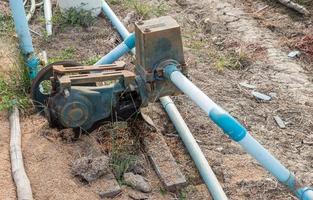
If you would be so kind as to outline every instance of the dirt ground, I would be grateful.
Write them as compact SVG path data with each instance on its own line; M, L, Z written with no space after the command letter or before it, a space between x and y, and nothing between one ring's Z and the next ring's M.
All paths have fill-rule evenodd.
M297 49L297 45L305 37L313 33L312 17L304 17L278 4L264 0L253 1L249 0L167 0L162 3L167 9L164 14L172 16L181 24L186 57L190 79L210 97L243 123L252 135L272 153L307 186L313 186L313 152L312 147L313 131L313 89L312 76L313 68L312 55L302 52L299 58L289 58L287 53ZM45 120L37 115L30 115L22 118L23 142L23 150L26 169L32 184L35 199L98 199L96 192L97 184L89 185L83 184L70 174L70 166L77 157L94 153L94 138L99 137L99 130L89 135L84 135L76 142L65 142L56 131L48 128ZM278 200L295 199L294 195L281 185L254 160L242 150L240 146L228 139L208 118L200 109L185 96L173 97L178 108L195 137L222 185L229 199L239 200L246 199L274 199ZM67 27L63 30L57 29L55 35L50 39L33 34L34 42L37 51L46 50L50 60L61 59L71 59L81 62L87 62L88 58L100 57L111 50L121 40L104 17L100 17L91 28ZM155 189L149 195L149 199L206 199L205 194L201 195L203 184L188 154L159 103L155 103L149 106L150 116L164 135L173 155L187 179L189 187L177 193L163 192L161 184L147 160L145 164L147 172L146 177ZM10 177L8 146L9 137L8 123L4 114L0 117L0 164L0 199L15 199L13 183ZM270 102L258 102L251 94L251 90L241 85L242 81L256 86L255 90L273 96ZM118 5L111 5L122 20L134 9ZM31 23L31 29L41 34L44 29L37 11L37 16ZM287 124L285 129L280 129L274 120L274 116L280 116ZM123 185L123 193L113 199L129 199L127 194L131 189ZM132 68L130 55L121 59L129 63L129 68ZM128 26L129 30L133 29L131 22L141 18L136 14ZM110 136L106 135L103 139L105 144L110 145ZM229 57L236 60L235 64L227 66ZM123 146L131 145L132 139L128 143L124 141ZM104 152L111 148L102 146ZM145 155L141 148L138 154ZM151 4L159 2L155 0Z

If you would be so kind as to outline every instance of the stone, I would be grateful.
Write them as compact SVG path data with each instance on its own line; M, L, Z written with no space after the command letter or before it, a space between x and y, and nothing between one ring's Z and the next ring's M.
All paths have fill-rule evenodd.
M109 188L105 191L99 192L99 196L102 198L112 198L116 196L120 193L121 193L122 190L121 189L119 186L117 186L113 188Z
M249 89L256 89L256 86L254 85L249 84L245 82L241 82L240 84L239 82L239 85Z
M94 181L100 177L104 175L108 174L111 172L109 168L109 158L106 156L101 156L99 157L94 158L88 157L84 157L80 158L75 161L74 162L72 166L72 173L74 176L78 176L82 178L84 180L88 182L90 182Z
M301 52L296 50L297 51L291 51L288 55L289 58L293 58L298 57L301 55Z
M285 122L278 116L274 116L274 119L278 126L283 129L286 128Z
M139 175L135 175L134 173L130 172L124 174L124 179L125 183L134 189L147 193L151 192L152 190L151 185L145 180L143 176Z
M187 0L176 0L176 3L181 6L184 7L188 5L188 4Z
M149 196L143 193L139 192L131 191L133 192L129 192L128 195L129 197L135 200L144 200L149 198Z
M257 100L265 101L269 101L273 98L272 97L265 94L259 92L253 91L252 94Z

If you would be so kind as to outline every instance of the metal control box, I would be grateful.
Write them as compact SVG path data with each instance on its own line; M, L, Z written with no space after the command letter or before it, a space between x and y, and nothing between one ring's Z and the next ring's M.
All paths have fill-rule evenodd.
M174 60L178 62L182 70L184 71L185 62L184 57L182 40L180 26L173 18L168 16L158 18L145 21L140 21L135 24L136 44L136 73L143 77L146 82L151 82L155 80L154 72L156 74L156 69L162 61L170 60Z

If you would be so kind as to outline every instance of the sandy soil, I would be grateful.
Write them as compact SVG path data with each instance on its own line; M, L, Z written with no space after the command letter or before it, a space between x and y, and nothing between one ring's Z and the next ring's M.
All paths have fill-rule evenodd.
M0 112L0 164L0 178L1 176L0 183L0 199L7 200L11 200L16 198L15 190L15 186L13 180L11 176L11 170L10 159L9 148L10 138L9 123L7 117L7 113L5 112Z
M267 1L223 0L186 0L187 4L177 3L182 1L169 0L164 2L168 9L167 13L177 19L182 28L186 56L191 80L209 96L242 122L252 134L256 138L285 165L306 185L313 185L312 145L313 115L313 104L312 63L306 54L296 59L291 59L286 56L293 48L293 42L313 30L312 19L299 16L292 11ZM173 98L183 117L198 141L205 155L230 199L275 199L279 200L297 199L279 183L236 144L228 139L217 127L210 122L205 114L183 95ZM34 115L23 119L23 146L26 168L31 181L36 199L98 199L94 186L83 184L70 175L70 165L77 157L94 152L94 139L98 133L83 136L80 140L74 143L67 143L60 139L57 131L48 129L45 120L38 116ZM58 31L52 40L47 41L42 37L34 36L34 42L38 51L46 49L50 58L60 56L61 52L69 47L75 50L72 59L82 62L89 57L103 55L116 45L119 38L104 18L99 18L96 24L88 29L77 27ZM178 137L175 136L175 130L159 104L155 103L149 107L150 116L164 135L178 164L188 180L189 186L183 191L188 196L184 199L206 199L205 195L198 196L199 192L193 191L203 191L202 182L191 160ZM249 64L241 69L230 69L226 67L222 69L216 67L219 57L240 49L244 51ZM1 135L0 146L1 159L5 164L0 166L0 173L5 172L5 186L0 186L0 196L5 191L9 191L7 196L14 200L14 189L8 173L7 144L8 137ZM147 177L156 189L150 194L151 199L177 199L180 194L161 194L160 189L161 185L151 167L147 164ZM241 81L256 85L257 91L273 95L271 102L258 102L251 95L250 89L240 86ZM115 4L113 8L123 20L131 10ZM286 129L280 129L272 118L277 115L288 123ZM37 19L32 22L32 29L41 32L44 28ZM119 196L115 199L128 199L127 194L129 188L123 187L123 196ZM110 136L104 132L106 141L105 152L109 150ZM7 126L6 118L1 118L2 128ZM267 5L266 9L261 12L256 11ZM131 57L127 56L122 60L129 61ZM122 145L131 145L132 140ZM137 15L134 20L139 19Z

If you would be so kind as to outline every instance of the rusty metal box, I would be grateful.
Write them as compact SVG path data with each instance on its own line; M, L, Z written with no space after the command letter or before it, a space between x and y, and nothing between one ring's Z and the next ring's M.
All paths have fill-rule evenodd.
M154 80L153 73L154 69L163 61L171 59L176 61L183 66L185 65L182 40L180 26L171 16L166 16L141 22L137 22L135 25L136 43L136 72L148 82L152 81Z

